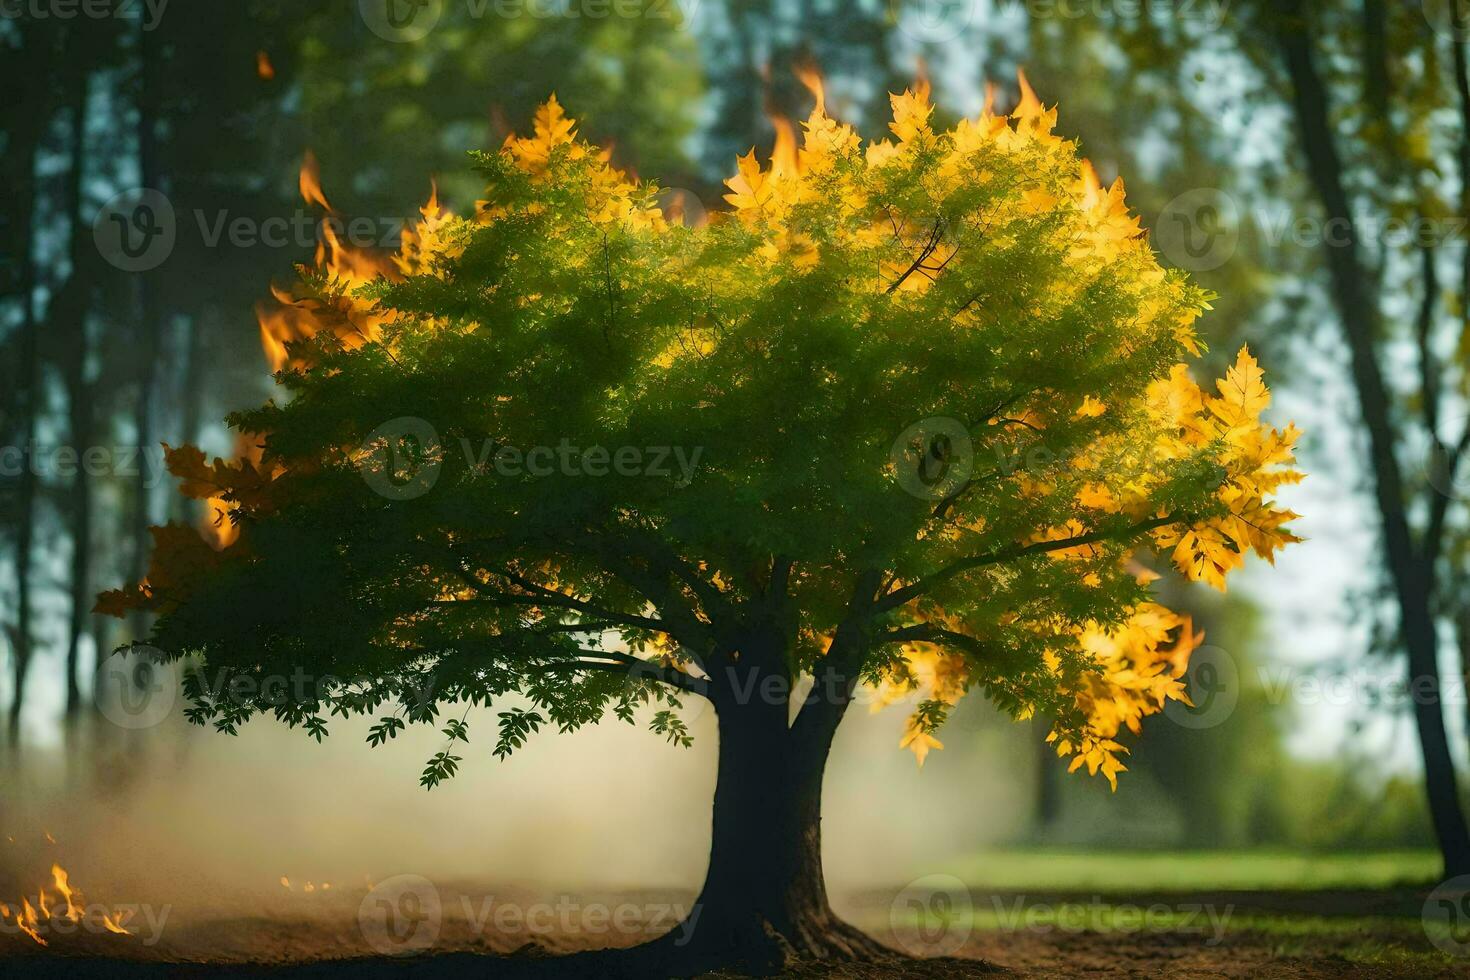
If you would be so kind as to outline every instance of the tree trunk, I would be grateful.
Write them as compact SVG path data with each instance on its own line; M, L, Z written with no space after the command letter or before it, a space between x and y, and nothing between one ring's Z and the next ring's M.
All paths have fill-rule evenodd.
M794 959L871 958L887 951L836 917L830 907L821 864L821 791L832 736L816 733L804 740L786 724L786 705L730 704L719 712L719 749L709 870L684 939L695 965L732 966L762 972L779 970Z
M78 453L86 453L94 438L94 384L88 379L90 346L89 316L95 268L85 246L83 192L86 163L86 118L90 89L90 72L78 66L71 82L73 88L71 165L68 181L71 233L69 249L70 277L53 298L50 321L69 336L69 350L63 361L63 374L67 390L69 427L72 442ZM72 478L67 507L71 521L70 607L66 657L66 716L72 720L81 712L81 644L93 603L91 585L92 531L92 484L87 465L78 465ZM80 52L73 54L80 62Z
M713 808L710 863L702 891L685 921L662 939L630 952L643 974L688 976L713 970L733 970L761 976L783 972L799 962L839 960L881 963L899 956L836 916L829 904L821 863L821 800L823 776L834 734L846 707L850 686L840 691L836 702L808 703L795 725L790 723L786 698L765 698L753 684L744 698L727 689L714 697L719 735L717 780Z
M16 286L22 312L16 379L19 396L16 400L25 457L15 492L16 530L13 573L16 583L16 620L5 624L12 648L12 700L7 727L12 744L19 744L21 718L33 648L33 556L38 518L38 480L33 453L44 406L42 366L40 352L40 318L36 297L38 281L34 250L35 227L39 189L35 177L53 102L44 65L54 39L51 31L30 23L19 54L13 55L21 77L11 79L18 100L28 106L26 122L8 133L5 174L17 201L14 230L8 236L18 251Z
M1374 489L1382 526L1386 567L1398 601L1401 637L1406 651L1411 685L1415 691L1414 713L1421 749L1428 806L1448 877L1470 873L1470 836L1459 799L1457 781L1443 714L1434 611L1437 541L1430 540L1417 547L1409 523L1406 497L1395 449L1399 440L1393 424L1390 395L1378 360L1379 297L1363 273L1358 229L1344 184L1343 165L1334 140L1327 90L1316 66L1305 10L1301 0L1290 0L1282 9L1276 37L1292 87L1292 105L1311 180L1331 226L1343 230L1339 240L1324 247L1334 303L1349 352L1352 375L1368 437Z

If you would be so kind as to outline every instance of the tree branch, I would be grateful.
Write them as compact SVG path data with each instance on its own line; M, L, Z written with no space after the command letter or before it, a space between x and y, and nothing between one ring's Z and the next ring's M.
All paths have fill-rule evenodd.
M1017 560L1021 558L1107 541L1124 541L1170 524L1191 522L1192 518L1181 515L1170 515L1137 523L1117 532L1097 531L1062 539L1040 541L1027 545L1015 545L986 554L962 559L910 585L888 593L875 604L874 611L883 612L898 608L930 591L936 586L968 571L987 566Z

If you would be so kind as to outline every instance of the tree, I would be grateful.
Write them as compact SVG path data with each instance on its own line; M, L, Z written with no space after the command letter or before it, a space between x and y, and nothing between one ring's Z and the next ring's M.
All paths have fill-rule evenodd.
M1357 50L1369 88L1363 119L1354 120L1361 139L1352 159L1344 157L1331 117L1332 88L1319 68L1313 27L1319 16L1298 0L1266 13L1265 27L1289 83L1289 100L1310 186L1326 221L1321 253L1361 413L1383 539L1383 567L1398 614L1394 632L1404 648L1414 696L1413 713L1420 741L1428 806L1448 877L1470 872L1470 843L1441 702L1438 620L1453 609L1455 569L1444 559L1458 509L1453 488L1461 459L1470 449L1470 426L1444 410L1467 390L1465 339L1470 322L1470 246L1460 243L1459 311L1451 317L1440 310L1439 231L1426 240L1422 232L1450 215L1470 216L1470 72L1466 69L1463 23L1430 5L1426 22L1416 12L1398 11L1391 25L1387 6L1365 1ZM1444 200L1429 147L1440 139L1457 151L1460 200L1456 208ZM1395 387L1383 365L1390 346L1408 336L1417 366L1415 384ZM1384 215L1415 229L1401 255L1390 234L1377 241L1359 214ZM1397 282L1411 295L1419 279L1417 311L1394 330L1386 288ZM1430 462L1424 483L1406 477L1401 451L1409 438L1429 447ZM1386 42L1392 31L1401 33L1422 48L1422 58L1389 65ZM1408 132L1398 132L1388 105L1398 95L1410 107ZM1437 31L1449 33L1454 83L1446 86ZM1431 132L1428 121L1441 106L1452 121L1444 133ZM1459 343L1447 366L1441 358L1446 332ZM1353 163L1369 174L1360 193L1352 189Z
M1181 677L1196 641L1187 621L1151 601L1148 554L1165 554L1186 577L1220 586L1251 550L1266 558L1292 539L1272 494L1290 480L1294 433L1261 423L1270 396L1247 350L1210 396L1179 360L1200 350L1192 325L1210 297L1154 260L1117 184L1105 189L1023 80L1020 106L934 133L927 88L892 97L894 138L867 145L816 106L802 141L764 168L750 153L729 182L731 213L701 229L668 224L655 206L656 186L630 181L582 141L554 98L537 111L534 134L478 157L487 197L467 220L430 207L383 275L357 288L328 269L307 270L294 302L301 335L277 379L289 399L231 417L264 448L259 463L209 461L195 448L169 453L186 495L223 499L239 539L218 552L187 527L160 527L147 581L100 597L103 612L154 611L158 656L193 658L185 683L191 721L229 733L260 712L324 739L331 715L375 714L370 743L390 741L406 724L441 724L448 741L421 778L428 788L456 773L472 706L500 704L494 754L504 758L549 724L564 731L650 706L653 731L688 745L680 699L707 697L717 711L719 742L710 863L691 942L654 944L669 969L776 968L785 958L887 955L829 910L820 863L820 784L833 736L860 683L925 692L903 741L922 761L955 699L977 687L1017 719L1045 713L1057 754L1114 782L1124 768L1119 734L1183 693Z

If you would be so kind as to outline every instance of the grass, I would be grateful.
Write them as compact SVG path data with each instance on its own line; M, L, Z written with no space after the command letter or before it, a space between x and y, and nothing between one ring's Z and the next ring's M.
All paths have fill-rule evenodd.
M1111 851L1047 848L1006 848L974 853L951 865L952 872L970 887L974 905L893 907L866 924L875 929L906 927L927 935L957 928L1001 944L988 947L1015 956L1010 936L1039 935L1047 946L1072 949L1061 936L1087 936L1088 949L1125 951L1144 948L1204 950L1225 965L1242 952L1265 956L1265 962L1343 961L1392 976L1462 975L1467 961L1435 948L1429 939L1436 926L1421 919L1422 889L1437 881L1441 863L1433 851L1326 852L1276 851ZM1224 896L1212 893L1237 891L1261 895Z
M1101 851L1047 848L1043 849L1001 849L976 853L955 863L952 872L975 888L1006 890L1095 891L1106 893L1159 891L1372 889L1426 885L1436 881L1441 867L1437 853L1429 850L1365 852L1239 851Z

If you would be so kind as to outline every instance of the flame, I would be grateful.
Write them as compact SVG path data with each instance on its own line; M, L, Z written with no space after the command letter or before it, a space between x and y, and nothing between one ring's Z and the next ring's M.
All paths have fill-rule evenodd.
M814 114L818 116L826 116L824 81L820 72L814 64L802 63L795 66L794 70L797 77L813 96L815 100Z
M306 149L298 179L298 186L301 197L309 204L315 204L329 212L334 211L325 197L320 184L320 165L312 150Z
M773 177L778 179L788 176L795 176L801 172L796 148L795 130L789 119L772 112L771 121L775 129L775 141L771 157Z
M53 864L51 871L56 888L65 901L67 918L76 922L80 917L80 911L74 901L74 892L69 886L69 877L66 871L57 864Z
M278 879L281 885L288 890L291 890L292 886L287 876L283 875Z
M48 946L50 942L41 934L54 917L60 916L71 922L81 922L85 916L83 895L80 888L72 884L69 873L58 863L53 863L50 870L54 895L48 893L48 885L38 886L36 904L32 904L28 895L22 895L16 905L0 901L0 920L13 920L18 929L41 946ZM125 935L132 934L117 921L116 913L99 912L103 926L110 932ZM56 839L47 832L46 839L54 843ZM58 898L65 906L58 905Z
M50 843L53 844L57 843L55 838L48 832L43 832L45 840Z
M421 221L403 232L401 249L395 254L384 250L358 247L342 240L337 215L321 188L319 161L308 149L297 180L303 201L326 212L313 264L345 293L381 277L398 282L406 275L420 270L422 258L433 251L439 231L451 216L438 202L437 186L432 186L429 201L420 209ZM346 294L329 303L314 297L297 297L287 289L271 286L273 301L261 301L256 308L262 346L273 373L293 365L287 346L329 327L350 348L376 339L384 318L366 302Z
M41 937L37 929L39 922L36 911L30 904L27 898L23 897L21 910L17 917L17 924L21 931L30 936L35 942L44 947L49 945L48 941Z
M275 70L266 51L262 49L256 52L256 68L257 74L260 79L269 81L275 79Z
M238 540L240 533L239 528L230 519L229 515L234 506L222 495L209 498L206 502L206 512L201 521L200 530L205 540L218 552L227 548ZM263 448L257 439L246 433L240 433L236 435L233 460L247 460L258 470L262 469Z
M229 514L232 508L222 497L212 497L207 502L207 512L203 520L201 528L208 543L217 551L224 550L234 543L239 538L239 529L229 520Z

